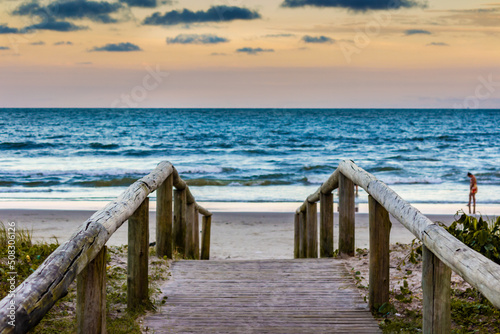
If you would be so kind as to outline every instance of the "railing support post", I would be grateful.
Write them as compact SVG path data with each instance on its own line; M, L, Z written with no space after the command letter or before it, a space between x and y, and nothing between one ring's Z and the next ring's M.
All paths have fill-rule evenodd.
M320 196L320 257L333 257L333 253L334 247L333 243L334 233L333 198L333 194L331 193L325 194L321 193Z
M300 257L300 215L299 213L295 213L294 218L294 258L296 259Z
M341 173L339 175L339 251L341 254L345 254L349 256L354 256L355 250L355 204L354 183L348 178Z
M450 333L451 329L451 269L435 256L430 250L423 246L422 288L423 290L423 333L441 334Z
M106 333L106 246L103 246L101 250L96 256L77 277L77 334L98 333Z
M193 244L194 250L194 259L199 260L200 258L200 239L199 218L199 211L196 207L196 204L195 206L194 223L193 227L193 231L194 245Z
M299 258L306 258L307 240L306 234L307 230L306 222L307 220L307 215L306 211L301 211L299 214L299 235L300 233L299 242Z
M211 226L211 216L203 216L202 219L202 235L201 256L201 260L209 260L210 256L210 248Z
M317 218L317 203L313 203L307 202L307 208L306 206L307 214L307 243L306 258L318 258L318 241Z
M191 259L195 259L194 231L195 217L196 212L195 203L191 203L187 205L186 218L186 225L185 248L185 258Z
M381 305L389 301L389 250L391 223L387 210L381 205L370 195L369 198L369 271L369 306L372 311L377 311Z
M187 206L186 201L186 193L185 189L181 190L174 189L174 219L173 232L174 246L179 255L184 256L185 248L186 226L186 210Z
M172 242L172 199L173 175L171 174L157 190L156 228L156 253L158 257L162 258L165 256L170 259L172 259L172 251L173 247Z
M127 284L128 300L127 305L129 309L134 309L148 300L148 262L149 240L149 198L146 198L142 204L138 208L128 219L128 269Z

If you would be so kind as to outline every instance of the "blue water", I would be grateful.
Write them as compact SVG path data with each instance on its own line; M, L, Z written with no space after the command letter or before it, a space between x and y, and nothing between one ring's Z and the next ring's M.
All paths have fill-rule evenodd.
M468 198L468 170L477 176L479 184L478 198L484 203L500 203L500 110L444 110L268 109L0 109L0 200L29 199L109 200L115 197L136 179L146 174L161 160L170 160L190 185L198 201L301 201L318 187L335 169L340 160L349 158L385 182L411 202L465 203Z

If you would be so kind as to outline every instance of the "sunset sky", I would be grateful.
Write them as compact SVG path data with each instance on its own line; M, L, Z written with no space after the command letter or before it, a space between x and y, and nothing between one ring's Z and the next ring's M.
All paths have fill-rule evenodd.
M373 107L432 108L500 108L500 2L477 0L437 0L426 2L415 0L212 0L111 0L107 1L81 0L50 1L38 0L1 0L0 8L0 107L316 107L339 108Z

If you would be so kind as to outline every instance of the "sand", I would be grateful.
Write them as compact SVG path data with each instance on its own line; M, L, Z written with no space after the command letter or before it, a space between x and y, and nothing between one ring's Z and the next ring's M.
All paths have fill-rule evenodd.
M294 217L292 209L288 212L257 212L259 206L255 206L252 212L222 212L215 208L211 208L214 213L212 222L211 259L286 259L293 258ZM34 240L50 241L54 236L61 243L69 239L79 226L93 214L96 210L14 209L0 209L0 221L4 223L15 222L17 227L31 229ZM356 213L355 243L357 248L368 248L368 213ZM409 231L393 218L391 218L392 225L391 238L391 243L409 243L415 238ZM127 222L108 240L108 245L122 245L127 243ZM427 216L433 221L439 221L450 224L454 219L453 215L438 215L432 214ZM155 241L155 212L151 210L150 219L150 242ZM335 226L334 236L336 248L338 244L338 214L334 214ZM264 205L260 204L260 208L270 209Z

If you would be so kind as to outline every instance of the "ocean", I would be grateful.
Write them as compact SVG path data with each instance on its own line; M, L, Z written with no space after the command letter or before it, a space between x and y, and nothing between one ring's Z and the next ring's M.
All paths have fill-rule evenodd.
M405 199L413 203L466 203L468 199L469 171L476 176L479 184L478 203L500 204L500 110L472 110L292 109L0 109L0 200L61 200L100 201L113 199L137 179L150 172L160 161L167 160L173 163L189 185L198 201L247 202L289 202L302 201L329 177L342 159L350 159L389 185ZM366 196L360 196L360 201L366 201Z

